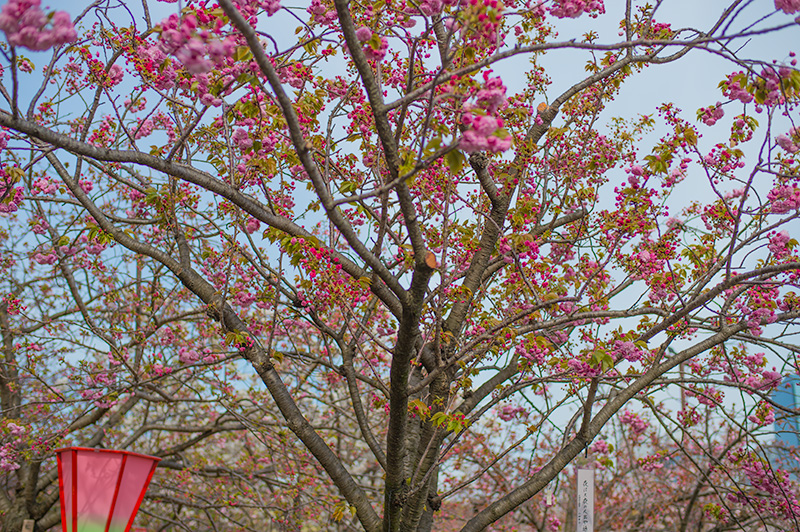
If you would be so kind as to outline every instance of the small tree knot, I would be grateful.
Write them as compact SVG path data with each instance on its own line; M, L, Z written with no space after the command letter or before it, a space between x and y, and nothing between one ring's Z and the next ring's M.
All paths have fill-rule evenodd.
M429 494L427 498L427 502L429 506L434 512L438 511L441 507L442 501L441 497L437 494L433 495Z
M469 161L470 165L474 171L484 170L488 167L489 161L488 157L482 152L473 152L469 157Z

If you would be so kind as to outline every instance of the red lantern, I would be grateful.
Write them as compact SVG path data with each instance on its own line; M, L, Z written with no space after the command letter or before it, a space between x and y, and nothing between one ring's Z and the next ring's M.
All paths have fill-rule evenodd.
M126 451L72 447L57 450L60 500L61 500L62 532L129 532L135 517L160 458Z

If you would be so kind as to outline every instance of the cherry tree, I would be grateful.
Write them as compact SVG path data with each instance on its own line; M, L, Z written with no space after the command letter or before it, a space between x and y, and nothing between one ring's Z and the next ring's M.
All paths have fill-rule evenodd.
M787 37L797 34L798 1L731 1L701 28L681 28L670 21L667 1L606 6L601 0L456 0L314 1L299 6L272 0L120 3L98 0L71 14L45 11L38 0L9 0L0 12L3 33L0 118L3 299L2 427L0 515L10 530L29 517L41 531L59 522L53 448L65 444L120 446L164 457L140 518L152 528L285 530L312 519L321 528L396 531L515 529L555 530L568 525L573 465L597 468L607 526L742 529L799 526L794 481L765 450L774 419L795 414L771 399L786 374L798 372L796 330L800 310L796 227L800 211L798 98L800 75ZM719 89L716 101L683 111L665 93L661 105L612 116L627 81L705 53L726 68L724 79L692 80ZM653 489L675 513L655 516L641 505ZM772 43L772 57L747 54L762 39ZM575 70L551 67L568 58L582 57Z

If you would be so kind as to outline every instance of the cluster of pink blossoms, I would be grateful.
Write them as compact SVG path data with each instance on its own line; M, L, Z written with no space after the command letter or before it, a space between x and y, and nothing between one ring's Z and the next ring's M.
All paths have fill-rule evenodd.
M162 30L160 42L160 47L165 53L174 55L184 66L189 73L196 74L202 74L210 71L215 66L220 66L231 56L235 47L234 42L229 38L222 41L210 37L209 32L205 30L197 32L198 23L195 15L189 15L182 17L174 13L161 23Z
M800 11L800 0L774 0L774 4L776 8L781 10L787 14L792 14L796 12Z
M16 462L17 458L15 450L15 445L8 443L0 447L0 470L8 472L17 470L21 466Z
M762 290L752 289L748 291L748 300L737 299L736 308L741 311L742 318L746 319L746 323L749 329L750 334L760 337L763 332L762 323L770 324L775 322L777 318L775 311L776 306L774 302L778 295L777 288L763 289ZM748 384L757 387L754 381Z
M787 134L782 134L777 136L776 141L779 146L790 153L797 153L800 149L800 144L793 139L800 138L800 128L792 127Z
M632 165L624 170L628 173L628 181L632 188L636 189L640 186L639 179L646 176L643 168L639 165Z
M724 116L724 111L721 106L722 106L722 102L717 102L716 105L711 106L698 110L698 116L707 126L712 126L719 120Z
M10 0L2 9L0 13L0 30L4 31L10 44L16 46L20 46L37 51L46 50L52 47L74 42L77 38L77 34L68 13L61 11L54 12L50 18L43 12L40 6L40 0Z
M619 419L620 423L625 425L629 425L634 434L637 436L645 432L649 426L649 424L635 413L627 409L624 410Z
M748 416L748 420L757 425L758 426L763 426L772 425L775 421L775 417L773 408L769 404L764 401L760 401L754 413Z
M763 368L750 369L751 373L748 374L729 364L725 363L720 365L726 374L723 378L727 382L738 382L745 386L747 393L752 393L751 389L754 390L767 391L776 389L780 385L783 380L783 375L777 372L774 367L770 370Z
M773 467L754 452L742 448L730 451L726 458L732 465L731 470L742 470L755 491L752 495L742 490L729 493L726 498L731 502L743 505L758 515L771 515L793 520L800 512L800 506L795 496L796 491L786 471Z
M613 353L618 361L624 358L624 359L631 362L639 361L642 357L642 352L632 341L622 341L618 340L615 341Z
M705 388L689 387L685 392L687 397L692 397L696 398L700 404L713 408L722 403L724 394L718 390L713 386L706 386Z
M476 93L476 105L465 105L465 112L461 119L463 124L471 129L464 132L460 143L460 148L467 153L478 151L503 152L511 148L511 137L502 129L504 120L494 115L507 104L506 95L506 88L499 77L489 79L488 74L484 74L485 82L484 87Z
M651 472L655 470L663 468L665 455L658 453L643 458L639 458L637 462L641 469L646 472Z
M767 197L771 204L771 212L781 214L800 209L800 189L790 185L778 185L769 192Z
M272 16L279 11L281 6L280 4L280 0L262 0L257 3L266 11L268 16Z
M456 0L422 0L419 4L419 11L424 15L428 16L432 16L437 15L441 13L445 5L454 5L457 3Z
M0 213L5 213L16 212L23 199L23 192L22 187L12 188L13 183L3 167L0 167L0 195L3 199L0 203ZM4 132L0 131L0 151L4 150L7 146L9 136Z
M588 377L597 377L602 373L600 364L596 367L591 366L590 364L576 358L568 360L568 368L570 373L574 375L575 378Z
M369 28L362 26L356 30L356 36L363 45L362 49L367 59L379 61L383 60L388 50L388 40L384 37L379 37L379 48L374 48L370 43L374 34Z
M116 380L116 374L102 371L93 375L87 376L86 381L86 388L80 393L83 399L93 402L96 407L101 408L112 408L118 401L109 398L109 391L115 388Z
M506 421L510 421L515 418L524 419L530 414L525 408L519 406L513 405L505 405L499 410L498 416L501 420Z
M788 65L776 67L764 67L760 73L749 78L742 70L728 75L726 80L722 84L723 94L732 100L738 100L744 103L751 103L754 98L750 91L754 88L766 91L763 104L769 107L785 103L785 86L793 71ZM761 112L761 104L756 104L756 111ZM790 63L794 66L798 62L794 58ZM795 57L794 52L790 52L790 56ZM749 83L750 89L746 88Z
M590 452L598 454L606 454L611 452L611 447L606 440L602 439L596 439L590 448Z
M595 17L606 12L602 0L555 0L553 5L550 9L550 13L557 18L577 18L585 13L590 14L590 16Z
M311 5L307 8L307 12L312 16L312 22L324 25L330 25L337 21L337 15L335 10L323 4L321 0L312 0Z
M789 254L788 244L790 240L789 234L785 231L780 231L769 238L769 243L768 248L773 254L778 259L785 257Z
M545 345L541 345L534 341L527 341L527 340L518 344L515 349L516 354L533 363L539 365L544 365L546 358L550 351Z
M13 187L9 186L10 179L5 170L6 169L0 168L0 197L5 198L0 203L0 213L9 213L16 212L23 200L24 196L22 187Z
M53 195L58 189L58 184L50 180L46 175L35 180L31 191L33 196L40 194Z
M260 221L254 218L249 218L245 225L245 229L248 234L252 234L259 230L260 226Z
M732 100L738 100L745 104L753 101L753 95L742 86L740 80L744 76L744 72L739 71L730 74L727 78L727 81L723 82L723 95L724 95Z
M503 17L502 12L504 7L503 3L497 0L464 0L460 5L469 20L461 20L457 17L448 17L444 18L444 24L448 31L457 32L464 40L465 44L485 47L493 51L498 43L503 41L504 37L498 31Z
M772 68L764 68L759 75L760 79L756 80L758 85L763 87L767 92L764 102L765 106L769 107L785 103L785 93L780 80L788 78L791 74L792 70L786 66L782 66L777 71Z

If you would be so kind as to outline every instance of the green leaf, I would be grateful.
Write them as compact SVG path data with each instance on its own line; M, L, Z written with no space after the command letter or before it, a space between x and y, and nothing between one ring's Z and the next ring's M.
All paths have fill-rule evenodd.
M458 150L452 150L445 155L445 161L452 173L459 174L463 168L466 160L465 156Z
M239 46L235 51L233 57L235 61L249 61L253 57L250 49L246 46Z
M11 182L15 184L19 182L24 175L24 171L20 168L15 166L13 167L7 167L5 170L6 174L11 178Z
M353 194L358 188L358 183L351 181L345 181L340 185L339 189L342 194Z
M425 147L422 153L426 156L428 156L438 150L441 144L442 138L440 137L436 137L431 139Z
M376 51L380 49L381 45L381 40L380 36L376 33L373 33L370 39L368 40L366 44L368 44L372 49Z
M443 412L437 412L432 416L431 421L435 426L441 426L445 425L448 421L448 415Z
M413 413L417 413L423 420L430 416L430 409L422 400L416 399L418 400L411 401L408 406L409 411Z

